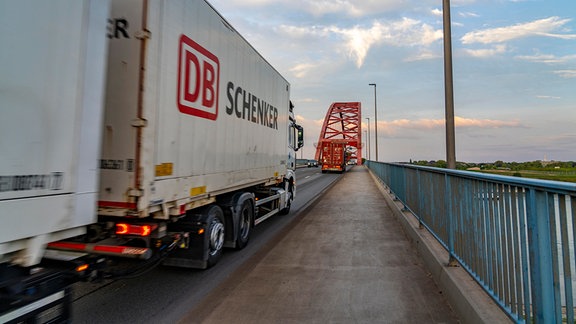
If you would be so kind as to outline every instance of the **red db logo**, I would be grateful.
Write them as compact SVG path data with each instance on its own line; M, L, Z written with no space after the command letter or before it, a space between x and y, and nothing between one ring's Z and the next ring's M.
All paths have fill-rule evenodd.
M213 120L216 120L218 111L219 75L219 61L216 56L189 38L181 34L179 46L178 85L177 101L179 110L183 113Z

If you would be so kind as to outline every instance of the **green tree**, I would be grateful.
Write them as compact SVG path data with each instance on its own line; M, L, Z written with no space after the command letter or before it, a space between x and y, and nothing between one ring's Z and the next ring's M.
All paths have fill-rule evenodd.
M447 162L443 160L437 160L434 166L440 168L447 168Z

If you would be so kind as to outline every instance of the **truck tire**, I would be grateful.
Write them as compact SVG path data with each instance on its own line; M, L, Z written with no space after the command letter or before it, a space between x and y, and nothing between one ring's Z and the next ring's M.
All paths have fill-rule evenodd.
M254 214L254 209L251 200L248 199L243 201L240 209L238 215L239 216L238 223L238 230L236 242L235 247L239 250L244 248L248 244L250 237Z
M286 215L289 213L293 199L293 184L290 180L287 185L287 191L289 195L289 197L286 203L286 207L280 210L279 214L282 215Z
M224 214L221 208L216 205L210 205L205 212L207 228L206 233L206 239L207 241L205 245L207 257L206 264L208 268L216 264L221 259L225 238L225 229Z

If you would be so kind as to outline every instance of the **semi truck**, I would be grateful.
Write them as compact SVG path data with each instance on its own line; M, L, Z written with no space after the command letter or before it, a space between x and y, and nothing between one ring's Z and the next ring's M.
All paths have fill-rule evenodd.
M325 140L321 142L321 154L320 156L322 167L321 166L322 173L331 172L337 172L342 173L346 171L346 147L348 142L347 140L331 139L329 140Z
M70 315L70 285L78 280L121 277L161 264L181 267L206 268L217 264L224 247L240 249L248 244L252 228L273 215L288 213L296 194L295 152L303 146L303 129L295 122L289 82L270 64L205 0L67 0L46 2L7 0L0 3L0 195L0 322L59 322ZM126 259L131 266L117 270L112 266Z

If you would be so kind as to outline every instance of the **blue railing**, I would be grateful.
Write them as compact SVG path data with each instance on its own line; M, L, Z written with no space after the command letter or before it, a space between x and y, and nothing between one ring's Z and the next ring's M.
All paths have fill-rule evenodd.
M367 161L366 165L439 241L447 249L450 260L457 260L485 290L516 322L557 323L563 322L574 323L574 295L576 291L576 263L575 246L576 224L573 219L576 214L576 184L569 183L484 174L480 173L400 164L381 163Z

